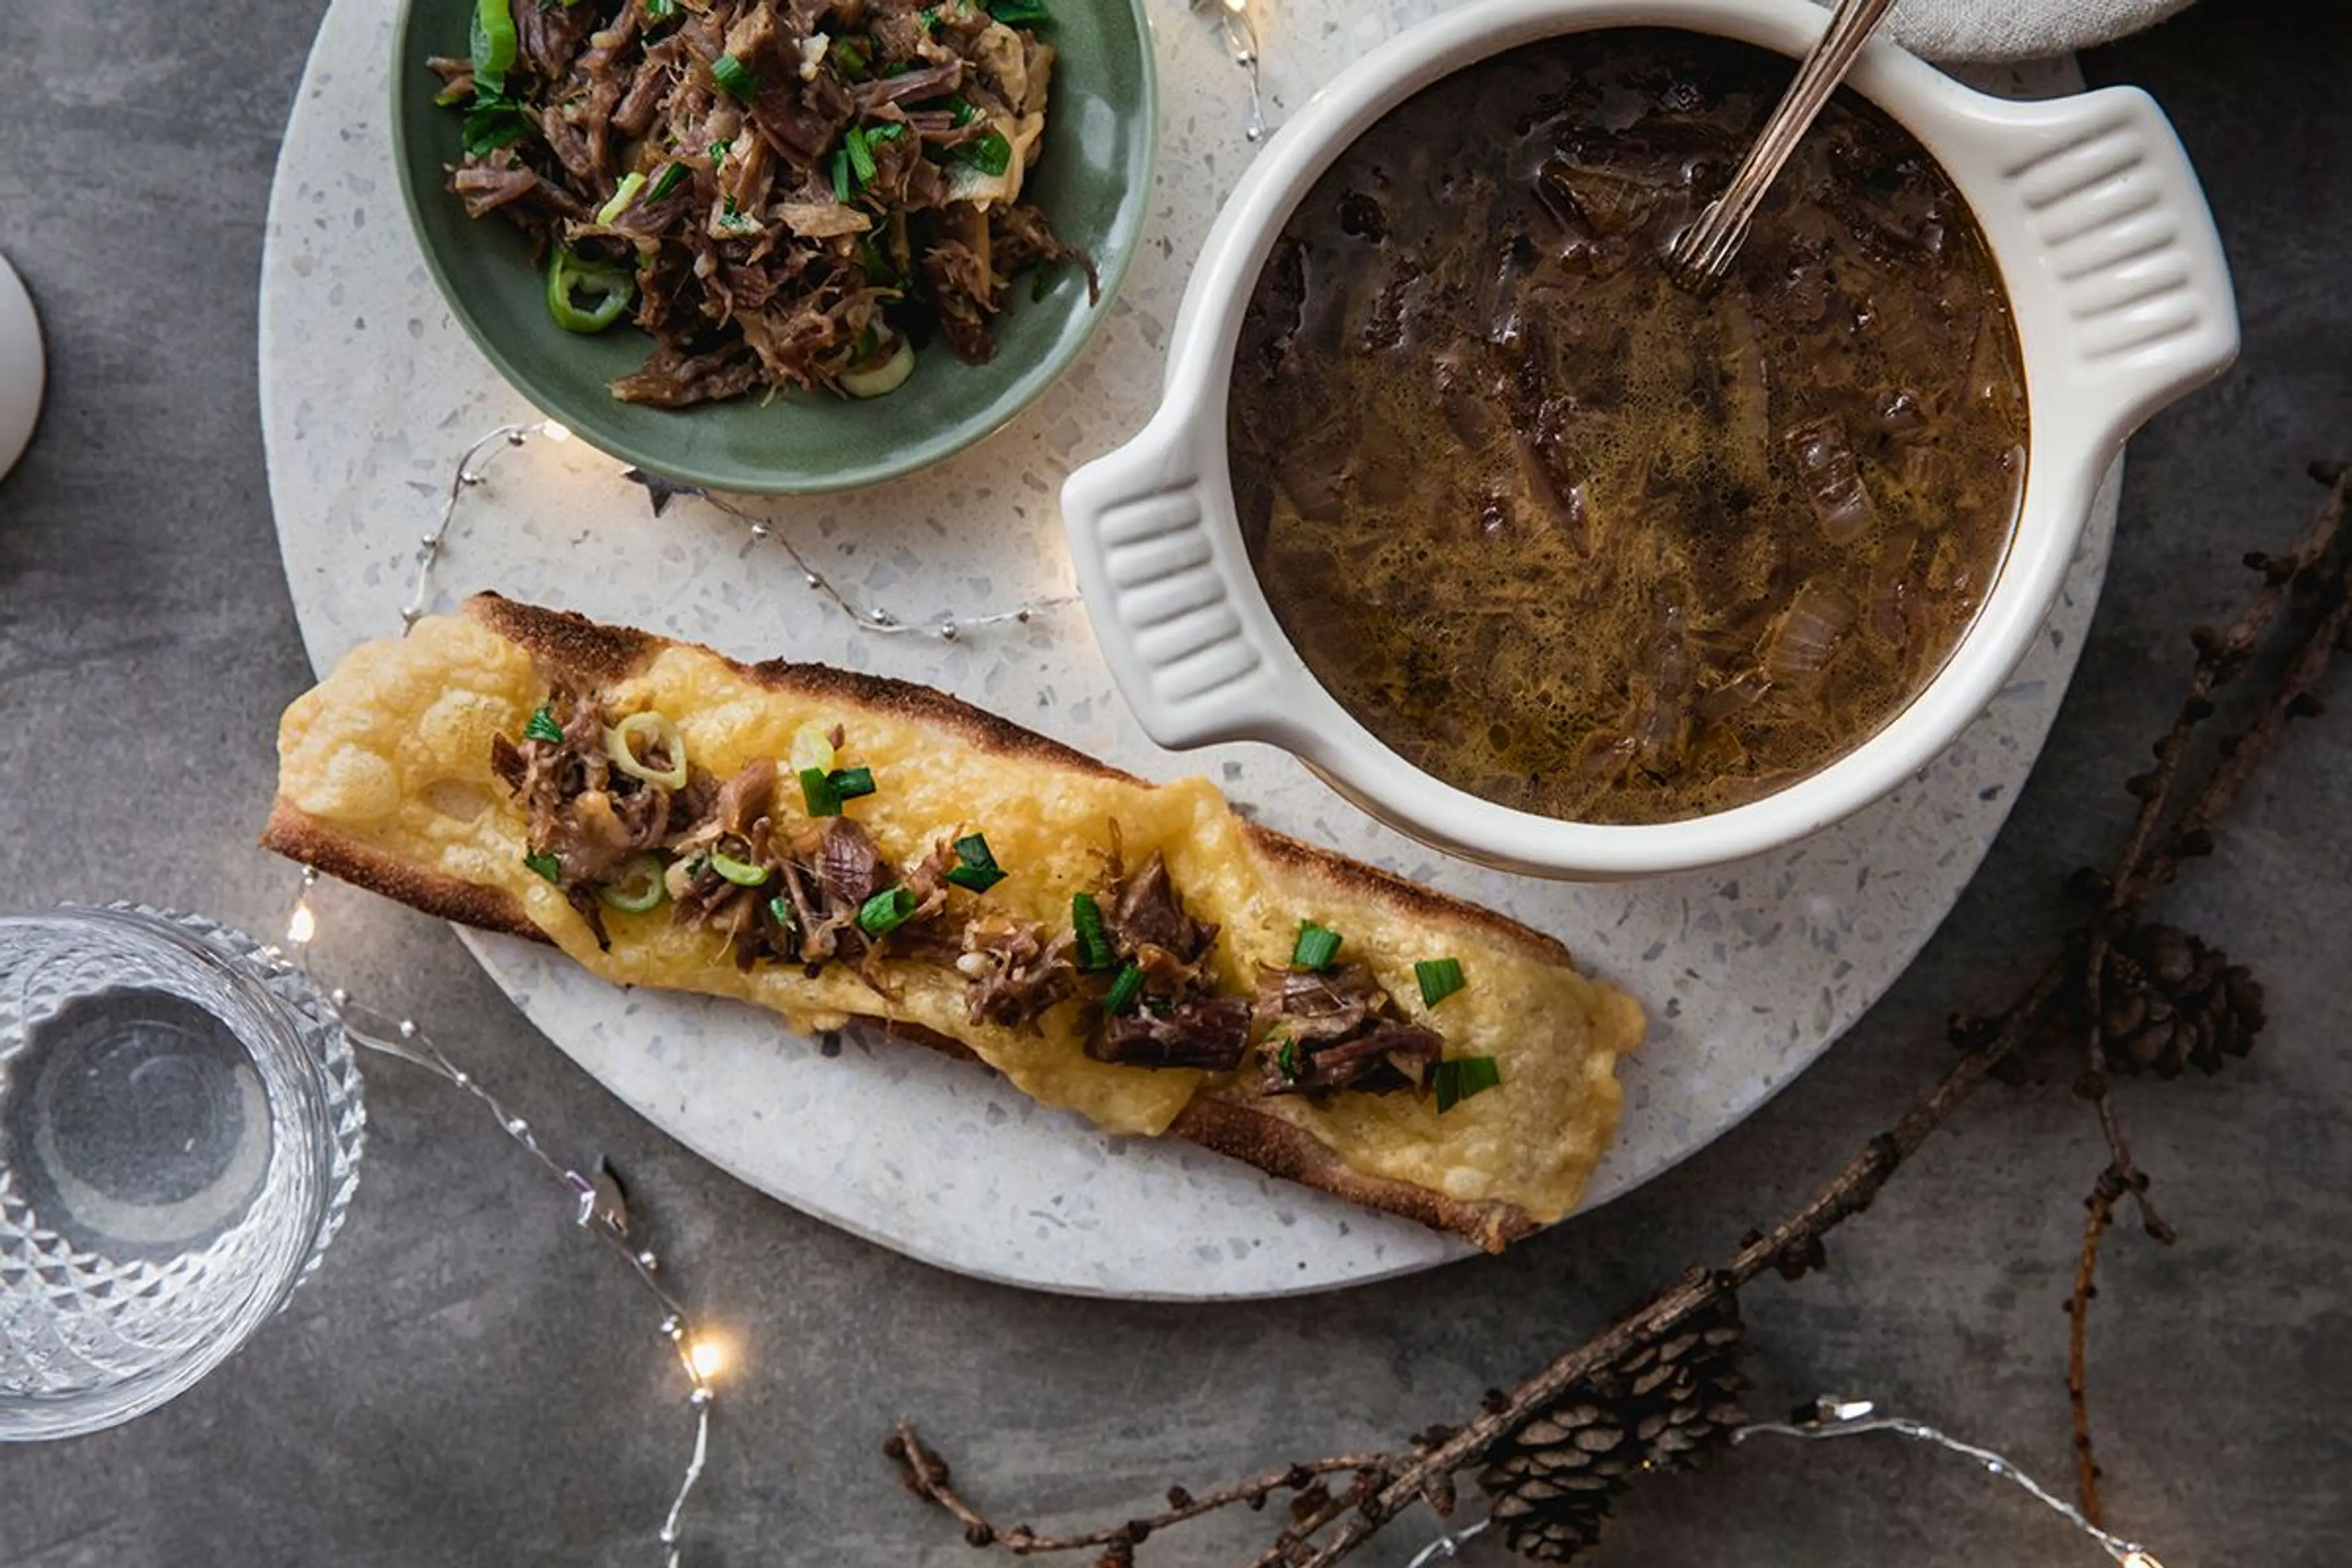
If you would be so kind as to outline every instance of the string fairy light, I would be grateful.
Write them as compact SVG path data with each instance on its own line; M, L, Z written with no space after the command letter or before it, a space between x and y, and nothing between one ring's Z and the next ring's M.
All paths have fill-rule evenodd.
M1880 1415L1873 1400L1823 1394L1785 1423L1750 1423L1730 1429L1729 1439L1736 1446L1757 1435L1817 1440L1885 1433L1920 1442L1969 1458L1992 1474L2011 1480L2098 1544L2120 1568L2165 1568L2147 1546L2099 1528L2078 1509L2047 1489L2009 1458L1995 1451L1958 1440L1925 1423L1900 1416ZM1487 1517L1457 1531L1442 1531L1410 1560L1405 1568L1425 1568L1454 1559L1471 1541L1486 1531L1494 1521ZM1645 1460L1643 1469L1655 1468Z
M559 1182L572 1202L574 1224L593 1235L622 1259L658 1310L658 1333L672 1348L688 1380L688 1402L695 1421L688 1458L657 1535L663 1568L680 1568L681 1525L686 1507L706 1468L716 1381L730 1359L725 1342L696 1326L687 1309L658 1278L662 1259L643 1239L617 1175L604 1160L585 1174L550 1155L529 1121L509 1110L496 1095L457 1065L409 1017L391 1018L357 1002L341 986L325 993L352 1044L361 1048L403 1060L434 1074L481 1104L503 1132ZM310 975L308 951L318 936L319 920L310 899L319 873L305 867L299 894L287 920L284 949L268 949Z
M1246 72L1249 89L1249 103L1244 127L1244 138L1254 144L1263 140L1268 132L1262 86L1259 38L1249 8L1250 0L1190 0L1194 12L1214 12L1234 63Z
M1065 609L1078 603L1076 594L1056 595L1000 611L960 617L945 611L926 617L905 617L877 603L862 603L835 584L775 522L719 493L673 481L638 468L627 468L619 477L641 488L657 516L676 499L697 500L744 525L753 543L780 548L800 574L804 585L863 631L880 636L928 636L953 643L972 631L1030 623L1042 615ZM446 550L466 494L488 483L489 469L498 458L541 437L559 446L574 438L567 426L552 419L501 425L471 443L456 464L433 529L419 537L411 595L402 611L403 627L413 627L430 609L435 572Z
M2123 1568L2163 1568L2145 1545L2110 1532L2092 1522L2079 1509L2046 1488L2009 1458L1995 1451L1955 1439L1935 1427L1910 1418L1877 1415L1874 1403L1866 1399L1847 1399L1824 1395L1790 1422L1749 1424L1734 1429L1729 1436L1735 1446L1754 1436L1776 1436L1811 1441L1885 1433L1923 1443L1971 1459L1994 1476L2006 1478L2093 1540Z

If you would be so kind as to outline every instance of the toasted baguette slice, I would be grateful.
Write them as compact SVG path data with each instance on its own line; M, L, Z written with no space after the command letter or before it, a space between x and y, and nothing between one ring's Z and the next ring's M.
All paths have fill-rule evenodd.
M1495 1249L1572 1209L1615 1126L1621 1099L1613 1064L1642 1035L1642 1012L1629 997L1579 975L1559 942L1502 917L1244 822L1203 779L1155 786L929 689L817 666L735 663L708 649L484 595L398 639L362 646L283 717L278 795L262 842L270 848L439 917L553 943L604 979L734 997L770 1008L803 1034L859 1018L989 1064L1043 1103L1075 1109L1113 1133L1181 1136L1281 1176L1415 1219ZM872 768L878 790L847 805L892 865L908 865L944 838L982 830L1009 877L969 905L1066 929L1073 892L1097 888L1114 830L1129 866L1159 850L1186 909L1221 929L1210 963L1220 990L1249 995L1262 965L1286 965L1304 919L1342 933L1346 957L1369 966L1405 1015L1443 1033L1447 1058L1493 1057L1501 1083L1446 1110L1414 1093L1267 1094L1256 1059L1230 1073L1105 1064L1084 1054L1097 1004L1074 997L1021 1026L972 1023L962 974L935 961L884 957L880 987L839 962L811 973L794 963L735 963L722 942L659 910L604 915L606 948L556 887L525 865L527 817L491 766L494 739L517 737L554 685L593 693L614 714L652 708L677 722L692 763L723 779L760 757L784 758L796 730L812 721L846 731L843 758ZM1467 984L1433 1008L1423 1006L1413 963L1445 955L1460 961Z

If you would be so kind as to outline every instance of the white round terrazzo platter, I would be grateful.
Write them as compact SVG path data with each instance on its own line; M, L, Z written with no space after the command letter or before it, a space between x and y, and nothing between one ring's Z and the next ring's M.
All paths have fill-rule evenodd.
M1918 779L1868 812L1791 850L1717 873L1612 886L1548 884L1455 862L1376 826L1276 752L1240 746L1174 757L1151 745L1128 718L1075 605L950 641L866 632L814 594L785 553L699 500L677 499L658 518L616 465L578 444L539 440L500 458L466 501L438 575L442 606L478 587L707 643L740 657L822 660L936 685L1147 776L1203 771L1265 822L1511 913L1567 941L1590 970L1645 1001L1651 1035L1625 1068L1624 1122L1587 1201L1622 1194L1720 1135L1809 1064L1889 986L1944 916L2001 823L2058 708L2104 570L2116 506L2111 475L2046 635L1982 720ZM718 1165L793 1205L882 1244L965 1274L1054 1290L1135 1298L1233 1299L1309 1290L1400 1274L1465 1255L1457 1243L1182 1145L1108 1139L970 1066L860 1033L808 1041L745 1007L609 987L529 943L467 934L484 966L547 1036L622 1099ZM261 399L280 548L311 661L324 669L359 641L397 631L420 533L431 526L457 457L484 432L534 418L447 315L404 223L384 115L392 24L385 6L334 0L315 45L277 169L261 291ZM761 504L761 513L849 595L909 620L975 616L1069 593L1068 564L1053 499L1067 471L1139 428L1156 401L1163 340L1197 243L1254 148L1243 134L1249 90L1210 13L1152 0L1164 112L1160 184L1142 251L1105 327L1072 372L1004 432L928 472L857 495ZM1430 0L1256 4L1272 120L1380 38L1441 8ZM2080 85L2055 65L1986 84L2045 94Z

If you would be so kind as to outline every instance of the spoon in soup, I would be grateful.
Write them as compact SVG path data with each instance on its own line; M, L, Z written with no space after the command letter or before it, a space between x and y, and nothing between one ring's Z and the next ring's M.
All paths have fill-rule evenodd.
M1721 278L1746 238L1751 219L1769 187L1822 109L1826 105L1893 0L1840 0L1822 37L1806 58L1747 155L1724 190L1673 243L1666 257L1672 277L1686 289L1701 292Z

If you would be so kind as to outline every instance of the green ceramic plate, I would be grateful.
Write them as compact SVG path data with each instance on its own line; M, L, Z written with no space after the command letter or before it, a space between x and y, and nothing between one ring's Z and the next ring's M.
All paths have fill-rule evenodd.
M465 55L474 0L404 0L392 64L394 137L404 196L424 254L454 313L489 360L535 405L610 455L676 479L728 490L761 493L817 492L862 486L908 472L953 453L1003 426L1072 362L1102 319L1134 254L1150 197L1157 137L1157 86L1142 0L1055 0L1043 35L1057 50L1042 158L1027 188L1064 239L1090 252L1103 285L1100 303L1089 305L1084 278L1068 268L1034 301L1028 278L1017 281L995 328L999 352L989 364L970 367L934 345L898 393L868 403L796 395L763 404L755 397L672 412L612 399L605 384L642 363L651 340L623 324L593 337L568 333L552 323L522 233L500 217L470 218L446 188L446 169L459 159L459 114L432 102L440 83L424 63L429 55Z

